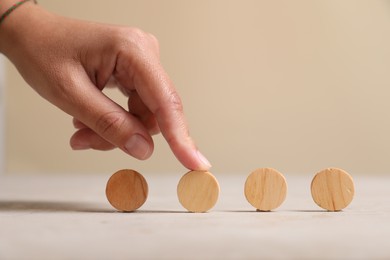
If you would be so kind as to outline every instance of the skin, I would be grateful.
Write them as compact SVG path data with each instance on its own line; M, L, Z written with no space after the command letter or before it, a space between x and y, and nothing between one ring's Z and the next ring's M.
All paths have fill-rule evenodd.
M154 148L152 136L161 132L178 160L187 168L193 170L208 170L211 166L207 159L199 152L189 134L188 127L183 112L182 102L172 83L160 62L158 41L155 37L136 28L122 27L76 20L63 17L50 13L32 2L27 2L12 12L0 25L0 50L16 67L27 83L44 98L74 118L73 123L76 129L70 140L71 147L76 150L88 149L107 150L118 148L138 159L143 160L150 157ZM109 84L119 87L128 98L128 106L127 111L105 95L100 91ZM3 0L0 9L1 14L16 1Z

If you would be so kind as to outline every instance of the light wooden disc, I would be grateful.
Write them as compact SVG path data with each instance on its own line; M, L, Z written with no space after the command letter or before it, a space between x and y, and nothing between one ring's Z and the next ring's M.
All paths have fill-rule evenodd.
M287 189L287 185L286 181L284 177L281 173L274 169L270 168L261 168L252 172L248 177L246 181L244 190L247 201L253 206L260 211L270 211L278 207L282 204L286 197Z
M182 206L186 209L191 212L205 212L211 209L216 203L218 199L220 188L217 180L210 172L204 171L190 171L183 176L180 180L177 187L177 194L180 202Z
M328 168L323 170L316 174L312 181L311 186L311 191L312 197L316 204L322 208L331 211L338 211L343 209L348 206L351 202L353 198L354 194L354 185L352 177L345 171L341 169L335 168Z
M108 200L112 206L118 210L127 212L136 210L142 206L146 200L148 195L148 186L146 181L144 177L139 173L133 170L123 169L125 170L120 170L111 176L107 183L106 190L106 195Z

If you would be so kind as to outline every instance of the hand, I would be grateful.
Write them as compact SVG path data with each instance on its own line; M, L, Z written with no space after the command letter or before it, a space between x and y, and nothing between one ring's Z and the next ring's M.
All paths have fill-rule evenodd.
M108 150L117 147L134 157L142 160L149 158L153 151L153 142L151 135L161 132L179 161L187 168L195 170L207 170L210 166L209 162L197 149L189 134L182 107L182 103L172 83L160 63L158 42L155 37L138 29L106 25L69 19L52 14L33 4L26 3L13 12L0 26L0 49L15 65L28 84L32 86L40 95L67 113L74 117L74 124L77 130L71 138L70 143L73 149L89 149ZM110 82L114 81L128 97L128 112L123 108L107 97L100 91Z

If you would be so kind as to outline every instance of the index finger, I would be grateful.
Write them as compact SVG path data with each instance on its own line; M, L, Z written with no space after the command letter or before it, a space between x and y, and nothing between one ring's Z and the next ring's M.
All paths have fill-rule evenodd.
M187 168L193 170L208 170L211 166L209 162L198 150L190 136L187 123L183 111L183 107L181 99L176 90L172 82L158 60L150 59L144 59L141 70L134 74L134 85L139 95L145 104L155 116L159 125L161 132L178 160Z

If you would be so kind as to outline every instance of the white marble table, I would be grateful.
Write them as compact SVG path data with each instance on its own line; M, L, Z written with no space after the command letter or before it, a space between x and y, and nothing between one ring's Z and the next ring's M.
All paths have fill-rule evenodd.
M242 191L246 176L215 174L220 181L221 189L220 199L216 206L210 213L200 214L186 213L179 204L176 195L176 185L181 175L145 175L148 181L150 193L147 203L136 213L120 213L113 210L106 200L104 192L106 182L109 176L83 176L70 174L61 176L1 176L0 181L0 259L205 259L390 259L390 177L381 176L364 177L355 175L356 195L351 205L342 212L334 213L322 211L312 201L309 188L312 176L286 176L289 188L286 202L276 211L268 213L255 212L246 201Z

